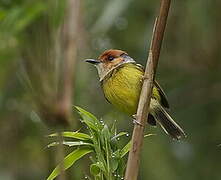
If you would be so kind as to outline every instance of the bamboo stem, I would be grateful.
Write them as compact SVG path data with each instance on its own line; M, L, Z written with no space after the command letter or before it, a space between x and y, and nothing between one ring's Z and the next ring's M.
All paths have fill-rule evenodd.
M67 13L65 18L64 25L62 31L63 39L62 43L63 54L62 71L60 82L61 82L61 88L59 94L58 101L57 105L58 117L62 121L69 123L72 104L73 98L73 76L75 68L77 49L77 43L78 25L80 2L79 0L68 0L67 3Z
M138 176L139 165L141 149L142 148L144 133L144 127L145 127L148 115L148 108L150 103L152 92L153 83L158 63L160 54L161 47L167 20L169 10L170 6L171 0L161 0L159 15L155 23L155 25L153 31L152 40L147 61L147 63L144 76L143 84L140 96L137 112L136 120L138 123L134 125L134 128L132 138L132 146L130 151L129 154L125 176L125 180L136 180Z
M57 108L58 114L57 116L58 120L65 122L68 124L70 123L70 119L72 103L73 99L73 78L75 67L77 51L77 46L78 22L80 5L80 1L78 0L68 0L66 5L67 5L66 17L65 18L63 27L62 32L62 42L63 48L62 46L63 54L62 70L61 79L62 87L59 93L58 101L57 104ZM64 158L64 150L62 144L63 140L61 130L59 133L59 141L60 145L58 147L58 153L60 162L62 162L60 167L61 173L59 177L57 178L60 180L67 180L64 168L63 160Z

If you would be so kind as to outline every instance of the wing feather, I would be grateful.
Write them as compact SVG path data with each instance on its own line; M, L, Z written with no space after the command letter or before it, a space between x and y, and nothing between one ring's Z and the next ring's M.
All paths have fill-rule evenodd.
M160 103L164 108L168 108L169 110L169 105L166 94L165 93L162 88L156 80L154 81L154 85L157 89L159 93L160 97ZM136 64L136 68L144 73L144 69L142 65L138 64ZM105 99L110 103L112 103L105 97L105 93L104 95ZM101 86L103 89L103 81L101 81ZM115 72L114 70L113 74Z
M161 100L160 104L164 107L169 109L169 103L166 95L162 88L156 80L154 81L154 85L157 89L160 95ZM139 69L144 72L144 67L141 65L140 64L136 64L138 69Z
M160 102L162 106L169 109L169 103L167 99L167 97L165 93L162 88L156 80L154 82L155 87L157 88L161 98L161 102Z

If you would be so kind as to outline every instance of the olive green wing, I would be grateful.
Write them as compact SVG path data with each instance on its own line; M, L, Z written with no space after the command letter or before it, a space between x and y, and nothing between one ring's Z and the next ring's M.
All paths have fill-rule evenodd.
M166 94L165 93L162 88L156 80L155 79L154 84L155 88L157 88L158 92L159 93L161 102L160 102L162 106L169 109L169 105ZM136 64L137 68L142 71L144 72L144 67L142 65L138 64Z
M169 109L169 105L166 94L165 94L163 90L157 81L155 79L154 84L154 85L157 89L160 95L161 101L161 105L164 107Z

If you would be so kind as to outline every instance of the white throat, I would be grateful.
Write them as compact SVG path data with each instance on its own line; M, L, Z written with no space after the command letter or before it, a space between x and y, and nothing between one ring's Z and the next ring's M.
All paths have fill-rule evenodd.
M124 56L124 60L115 66L114 66L110 69L104 68L104 64L102 63L98 63L100 64L95 65L97 69L99 77L99 81L101 81L110 73L115 69L124 64L132 63L136 63L136 61L134 59L127 55L122 55Z

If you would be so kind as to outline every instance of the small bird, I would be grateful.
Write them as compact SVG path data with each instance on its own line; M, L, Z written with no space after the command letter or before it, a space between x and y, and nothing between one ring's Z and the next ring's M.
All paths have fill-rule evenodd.
M96 59L86 59L85 61L92 64L97 68L100 81L103 92L106 99L118 109L123 112L131 116L135 116L138 105L139 98L143 82L144 68L140 65L124 51L120 50L111 49L105 51ZM166 109L169 109L169 104L166 96L164 92L155 79L149 110L149 114L147 118L147 122L151 125L156 127L157 123L161 126L164 131L174 139L179 139L186 136L184 132L180 126L173 120L167 112Z

